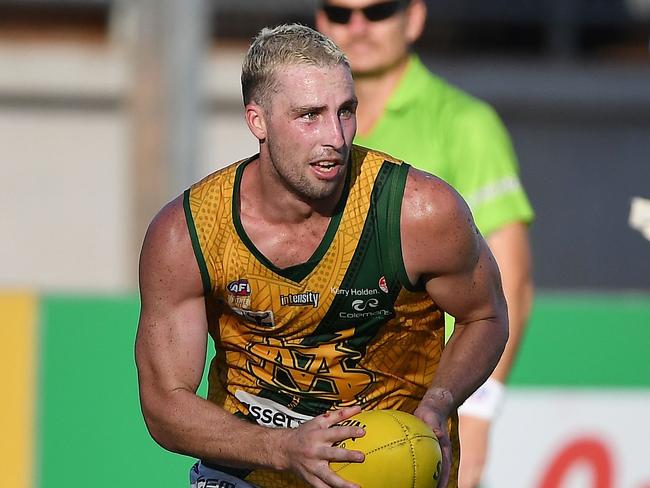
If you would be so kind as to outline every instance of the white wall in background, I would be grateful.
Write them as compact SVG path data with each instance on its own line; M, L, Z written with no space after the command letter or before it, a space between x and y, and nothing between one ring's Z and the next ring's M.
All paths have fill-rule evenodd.
M127 163L127 137L124 119L113 113L66 110L1 108L0 117L0 287L38 288L47 290L104 291L124 289L130 286L136 273L127 267L129 255L128 243L130 192Z
M504 408L495 425L491 439L490 456L484 488L650 488L650 424L648 420L650 401L650 390L571 390L527 389L510 388ZM549 482L552 471L558 475L557 483Z
M127 103L128 73L125 57L111 47L86 47L70 44L13 43L0 46L0 289L27 288L81 292L119 292L135 288L137 272L134 259L140 249L133 249L131 199L131 154ZM242 48L223 47L207 60L205 77L207 97L214 109L207 111L198 137L200 148L196 179L232 162L257 152L257 145L243 121L239 82Z

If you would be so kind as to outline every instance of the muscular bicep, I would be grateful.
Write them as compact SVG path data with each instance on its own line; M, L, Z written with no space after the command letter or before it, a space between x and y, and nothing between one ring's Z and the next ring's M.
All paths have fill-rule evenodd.
M455 317L457 323L466 323L483 320L501 319L505 311L505 306L497 264L487 245L474 224L469 208L458 194L441 180L414 171L407 181L402 211L402 244L407 271L413 280L424 284L429 295L439 307Z
M477 239L478 251L474 263L468 262L466 267L453 270L426 280L426 290L440 308L455 317L456 324L460 325L483 320L502 320L506 309L497 265L493 256L484 240L479 235Z
M165 395L178 389L196 390L200 382L204 365L207 340L207 323L202 285L198 266L194 257L182 209L182 203L179 198L165 207L152 223L145 238L140 259L140 280L141 310L136 341L136 359L141 395L144 404L164 401Z

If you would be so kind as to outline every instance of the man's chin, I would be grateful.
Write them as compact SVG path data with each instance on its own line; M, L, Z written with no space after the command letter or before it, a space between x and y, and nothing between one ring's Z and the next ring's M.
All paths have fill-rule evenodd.
M352 74L355 79L366 77L373 77L378 76L384 73L390 69L390 66L386 66L385 63L371 63L367 60L363 60L358 62L351 61Z
M377 77L389 72L398 67L408 60L408 54L407 54L396 59L389 59L386 57L378 58L375 56L368 56L364 57L356 56L349 56L349 59L354 80L365 77Z
M347 166L343 165L338 167L335 174L332 174L330 178L321 179L317 175L312 181L312 183L309 188L304 194L306 196L311 200L324 202L339 195L346 178Z

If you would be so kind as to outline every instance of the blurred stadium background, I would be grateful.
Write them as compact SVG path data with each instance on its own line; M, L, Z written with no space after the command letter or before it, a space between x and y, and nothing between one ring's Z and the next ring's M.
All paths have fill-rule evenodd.
M240 61L250 39L262 26L293 20L312 25L312 0L176 0L0 0L0 361L6 386L0 405L0 486L10 488L185 486L191 460L165 452L149 439L139 411L132 349L138 310L136 262L144 231L155 210L199 177L257 150L243 122L239 82ZM629 223L633 198L650 199L650 0L545 0L529 1L429 0L429 26L417 49L436 72L495 106L513 135L524 181L538 216L532 228L537 296L532 319L495 432L485 487L492 488L649 488L650 421L650 242Z

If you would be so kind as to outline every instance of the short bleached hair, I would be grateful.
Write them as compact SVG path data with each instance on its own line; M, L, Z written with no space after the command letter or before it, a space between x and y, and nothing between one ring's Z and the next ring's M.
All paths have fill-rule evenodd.
M241 77L242 90L244 105L253 102L266 107L270 93L277 89L276 73L279 68L290 65L304 65L322 67L341 65L350 68L346 55L334 42L324 35L306 26L298 24L285 24L272 28L263 28L254 39L244 59Z

